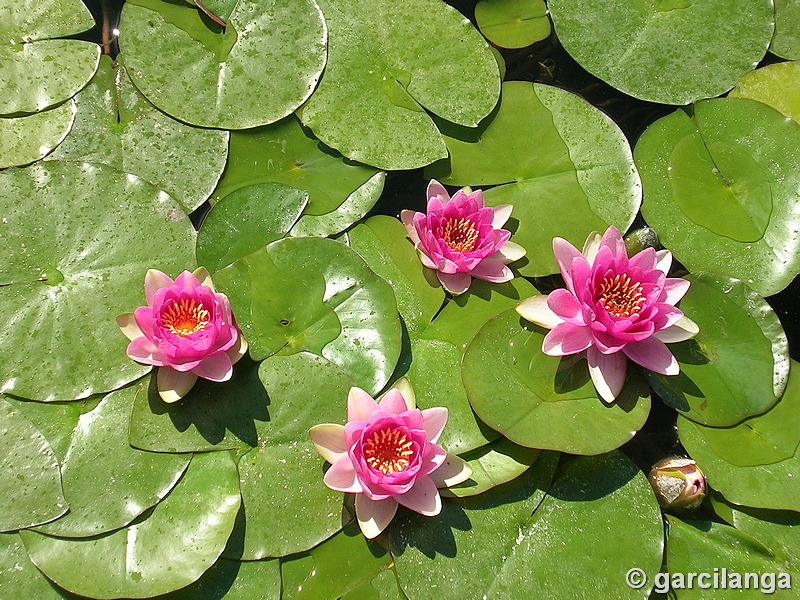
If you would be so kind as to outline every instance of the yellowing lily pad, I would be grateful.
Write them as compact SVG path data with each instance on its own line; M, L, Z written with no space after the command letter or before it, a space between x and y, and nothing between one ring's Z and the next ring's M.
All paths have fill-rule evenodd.
M800 123L800 61L787 62L771 64L751 72L744 76L729 93L728 97L748 98L769 105L796 122Z

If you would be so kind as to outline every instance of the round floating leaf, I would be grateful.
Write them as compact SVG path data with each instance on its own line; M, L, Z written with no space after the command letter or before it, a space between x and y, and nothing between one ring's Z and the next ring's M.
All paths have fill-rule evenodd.
M309 549L332 535L342 527L342 495L329 489L323 482L324 464L308 438L308 428L320 423L339 423L345 419L348 393L353 384L351 377L336 365L318 356L306 353L300 353L289 356L272 356L262 363L259 374L270 397L271 420L259 427L260 444L239 460L239 471L246 523L241 558L253 561L268 556L281 556Z
M587 365L582 356L552 357L542 353L543 330L526 321L511 309L490 320L479 332L467 348L462 363L462 377L470 403L480 419L516 443L527 447L558 450L575 454L597 454L609 451L627 442L645 422L650 409L650 400L647 388L630 366L628 380L614 403L610 405L600 400L590 379Z
M786 386L790 366L786 336L776 315L764 300L740 281L711 273L695 273L686 277L692 284L681 303L681 310L699 326L700 331L693 339L670 345L670 349L677 359L681 370L678 376L666 376L649 372L648 377L655 391L669 404L697 422L716 427L725 427L737 424L745 418L765 412L777 401Z
M514 444L504 437L492 443L462 455L463 459L467 461L472 469L472 476L466 481L456 486L442 490L443 494L461 497L478 495L492 488L507 482L519 476L534 464L542 455L540 450L522 447Z
M800 4L795 0L774 0L775 8L775 31L769 48L771 52L783 58L795 60L800 59Z
M667 104L688 104L699 99L718 96L728 90L764 56L773 33L773 8L771 0L666 0L611 3L598 0L549 0L548 6L559 41L583 68L623 92L640 99Z
M122 14L120 44L131 79L148 100L175 118L196 125L229 129L244 129L272 123L290 114L310 96L325 65L326 26L322 14L314 0L267 0L258 2L236 1L224 29L206 20L196 7L157 0L132 0L125 3ZM181 60L175 60L177 51Z
M506 82L504 86L499 110L476 140L473 133L466 137L461 132L453 131L454 137L445 137L451 159L432 166L425 174L447 184L471 186L505 184L486 191L485 196L488 205L512 204L514 208L509 224L514 233L512 240L527 249L526 262L518 269L524 276L542 276L558 272L552 249L552 239L559 235L581 248L591 231L605 231L610 224L624 232L632 222L641 203L641 187L626 138L610 118L578 96L554 87L526 82Z
M446 156L447 152L440 134L425 109L452 122L473 127L492 110L498 99L499 77L497 64L485 41L464 17L453 8L435 0L408 0L399 4L390 0L355 2L348 0L324 0L321 4L330 31L328 64L318 88L300 112L300 117L324 143L338 150L346 157L383 169L409 169L419 167Z
M306 350L327 358L350 374L358 385L375 394L384 387L394 369L400 350L400 325L392 289L385 281L372 272L355 252L343 244L328 239L310 238L286 238L243 258L215 275L215 284L229 296L238 321L250 345L251 356L258 361L276 353L288 354Z
M197 239L197 262L213 273L243 257L285 236L296 222L307 203L308 194L292 187L275 183L262 183L245 186L234 191L222 201L215 204L204 220Z
M543 0L481 0L475 7L475 17L477 25L483 35L495 45L505 48L521 48L532 44L548 37L551 29L547 13L547 9Z
M0 533L0 597L5 598L46 600L64 600L64 598L30 561L18 533Z
M733 525L741 532L752 537L768 548L775 557L786 566L795 571L800 571L800 557L798 553L800 538L800 513L792 511L773 511L741 507L731 507Z
M8 402L0 396L0 420L3 424L0 434L0 467L4 475L0 484L0 531L8 531L39 524L57 518L66 512L67 506L62 493L58 461L49 443L29 419L19 412Z
M635 155L647 200L642 207L642 213L649 224L658 231L661 240L689 270L719 272L743 280L765 297L783 289L800 270L797 230L800 226L800 214L795 209L800 197L800 125L764 104L739 97L699 102L694 108L694 117L677 111L657 121L646 130L636 146Z
M29 113L41 111L69 99L90 80L97 67L101 49L96 44L80 40L52 39L70 36L92 28L94 23L90 12L80 0L53 0L45 3L34 0L1 0L0 12L5 16L0 26L0 81L4 81L4 93L0 102L0 114Z
M642 598L642 592L627 587L624 574L635 564L652 577L660 569L663 546L663 527L660 511L646 478L630 460L619 452L603 456L576 458L558 472L552 488L539 504L540 494L521 504L509 491L523 489L537 471L535 467L509 484L494 489L478 497L448 503L434 523L422 523L422 517L403 518L392 530L392 548L401 584L410 598L424 598L433 585L442 600L487 597L499 600L518 600L521 589L533 589L542 598ZM559 577L553 577L553 565L558 565ZM614 552L604 552L602 548L613 548Z
M30 531L21 534L31 560L49 578L71 592L96 599L131 598L147 598L179 589L197 580L219 557L232 530L240 502L235 462L227 453L196 454L184 476L169 495L144 520L109 534L88 538L57 538Z
M73 431L79 420L82 410L87 410L82 401L59 403L45 403L18 399L7 396L6 400L16 409L32 421L34 425L47 439L60 463L64 458L71 441Z
M407 237L406 229L398 219L380 215L370 218L348 232L349 244L367 263L373 271L390 283L396 296L399 311L410 334L423 330L431 321L442 305L444 298L443 290L430 269L424 268L413 245Z
M221 558L194 583L184 588L159 597L153 600L232 600L281 600L281 582L279 560L267 560L246 562Z
M127 438L129 418L134 397L147 384L142 383L110 393L94 410L81 416L62 466L62 483L70 511L67 515L38 529L46 534L67 537L87 537L126 526L140 514L163 499L180 479L189 463L191 455L169 455L146 452L130 447Z
M680 440L686 450L706 474L710 485L724 496L727 501L742 505L770 509L800 511L800 479L797 475L800 464L800 457L796 454L791 458L773 464L749 466L737 466L726 460L726 456L716 454L719 447L713 448L704 434L707 428L685 418L679 418L679 432ZM732 460L736 460L738 452L733 454Z
M122 65L105 55L101 60L99 68L89 85L76 96L77 116L70 135L48 159L102 163L143 178L171 195L190 213L209 197L225 166L229 132L192 127L171 118L155 108L133 86Z
M775 63L753 71L744 76L729 93L728 97L747 98L761 102L774 108L786 116L800 123L800 61ZM800 20L800 11L797 16Z
M72 127L75 116L75 105L72 100L56 108L25 116L10 118L0 117L0 168L23 165L34 162L44 157L63 141Z
M174 275L194 265L194 232L189 220L170 197L140 179L105 166L49 161L23 169L13 169L0 173L0 186L6 191L0 201L0 242L9 251L0 268L0 318L6 325L0 335L0 388L15 395L40 400L51 400L80 398L114 389L144 375L151 367L132 362L125 353L127 341L115 323L115 317L144 303L143 284L145 272L152 267Z
M215 198L222 198L239 188L259 183L270 182L280 183L308 192L309 202L305 212L311 215L322 215L335 210L356 190L364 184L378 171L374 168L347 162L321 146L319 142L304 130L295 116L290 117L268 126L246 131L232 132L231 137L228 166L215 192Z

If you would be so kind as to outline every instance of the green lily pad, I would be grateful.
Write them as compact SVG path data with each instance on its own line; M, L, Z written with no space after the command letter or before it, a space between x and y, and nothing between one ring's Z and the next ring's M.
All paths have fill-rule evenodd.
M0 597L9 598L45 600L64 600L65 598L41 573L30 561L18 533L0 533Z
M197 262L213 273L243 257L285 236L296 222L306 205L308 197L307 193L285 185L274 183L261 183L247 186L234 191L222 201L215 204L204 220L197 237Z
M281 600L281 584L279 560L247 561L230 560L221 558L194 583L182 589L158 597L152 600L232 600Z
M69 101L58 107L35 114L12 118L0 117L0 168L25 165L36 161L44 157L63 141L72 127L75 116L75 105L74 101Z
M532 44L548 37L551 30L550 22L547 13L547 8L543 0L481 0L475 7L475 17L477 25L483 35L495 45L505 48L521 48Z
M774 511L732 506L731 511L733 524L739 531L754 538L770 549L771 553L786 567L796 572L800 570L800 558L798 551L800 544L800 513L792 511Z
M341 243L321 238L286 238L243 258L215 275L215 283L230 299L238 321L250 346L251 357L260 360L276 353L289 354L306 350L324 357L347 371L359 386L372 393L377 393L388 381L400 353L400 325L393 293L389 284L372 272L355 252Z
M307 550L323 541L342 527L342 494L329 489L323 482L323 461L308 438L308 428L320 423L339 423L345 419L348 393L354 382L341 368L323 358L305 352L288 356L277 355L264 360L258 372L270 397L270 421L259 426L259 445L241 458L238 464L246 527L241 545L241 559L249 560L281 556Z
M681 600L709 598L708 588L719 590L745 588L746 573L756 573L755 586L751 576L748 588L760 588L760 575L766 573L774 575L773 583L776 589L780 586L780 581L788 576L786 566L757 540L725 524L701 520L683 520L677 517L668 516L669 530L666 555L666 566L672 577L662 576L660 583L665 584L658 591L666 591L671 582ZM692 586L688 585L688 573L709 573L707 578L694 580ZM734 592L721 592L730 597L740 595L738 590ZM752 591L750 597L762 596L761 592ZM715 590L714 595L721 593Z
M178 119L194 125L230 129L244 129L272 123L290 114L308 98L315 86L325 65L326 27L321 11L314 0L274 0L259 2L236 1L223 32L216 24L207 24L198 8L156 0L132 0L125 3L122 11L120 44L131 79L148 100L165 112Z
M484 193L488 205L512 204L514 208L509 225L514 234L512 240L527 249L526 262L518 268L524 276L543 276L558 272L552 249L552 239L558 235L580 248L591 231L605 231L610 224L625 232L637 214L641 200L641 187L626 138L609 117L578 96L558 88L527 82L505 82L500 107L491 121L483 124L479 139L454 131L454 137L445 137L451 158L428 168L425 174L446 184L478 186L498 185Z
M3 427L0 437L0 466L4 475L0 490L0 531L10 531L46 522L63 515L68 510L62 491L58 460L49 443L31 421L0 396Z
M81 398L115 389L145 374L151 367L132 362L125 354L127 342L115 322L116 316L144 304L143 283L146 270L153 267L176 276L181 270L194 268L194 230L183 212L170 197L134 175L126 175L107 166L49 161L23 169L13 169L0 173L0 186L6 191L0 201L0 243L10 251L0 267L0 317L6 325L0 336L0 378L2 390L23 397L47 401Z
M5 17L0 25L0 81L4 81L4 93L0 103L0 115L38 112L68 100L90 80L97 67L101 49L96 44L74 39L53 39L71 36L92 28L94 21L88 9L80 0L55 0L45 3L34 0L1 0L0 11Z
M343 597L342 600L408 600L399 585L394 568L381 571L370 580L366 580L354 588Z
M530 500L520 502L517 494L528 487L536 474L536 466L510 483L473 498L449 501L434 524L423 524L418 516L405 517L392 527L392 549L401 585L409 597L424 597L433 585L442 600L487 597L500 600L518 600L521 589L535 590L541 598L642 598L642 591L629 588L625 582L625 573L635 564L652 577L660 569L663 545L663 526L659 508L645 477L632 462L619 452L602 456L576 458L557 472L553 486L543 498L537 491ZM613 552L590 552L595 549L614 548ZM553 577L554 564L558 566L559 576Z
M46 576L62 587L76 594L98 599L129 598L147 598L179 589L197 580L219 557L232 530L240 502L235 462L227 453L196 454L186 473L170 494L143 519L123 529L107 534L90 538L57 538L30 531L20 532L31 560Z
M258 445L258 425L269 420L269 399L258 376L258 364L246 356L235 364L233 375L229 381L221 383L200 379L180 402L170 404L163 402L158 394L154 381L140 387L135 397L130 415L130 428L129 439L131 446L154 452L199 452L232 449L248 449Z
M318 88L299 113L301 119L319 139L351 159L383 169L412 169L446 156L447 151L440 134L425 109L456 124L473 127L491 111L497 102L500 82L497 64L484 39L456 9L434 0L408 0L400 4L389 0L374 0L366 7L344 0L324 0L321 4L329 30L328 64ZM435 34L436 43L431 45L429 36L419 35L421 31Z
M281 563L282 580L284 591L284 600L318 600L322 598L339 598L356 588L361 582L368 582L380 572L388 569L392 561L390 554L376 542L368 540L362 535L358 526L353 524L308 552Z
M246 131L232 132L231 137L228 166L215 192L215 198L222 198L242 187L265 182L281 183L308 192L309 201L305 214L322 215L337 209L352 193L364 184L376 173L377 169L349 162L321 147L320 143L303 129L296 116L291 116L274 124Z
M695 273L685 277L692 284L681 303L681 310L699 326L700 332L691 340L669 345L682 370L678 376L666 376L649 372L648 378L655 391L668 403L687 417L700 423L716 427L732 426L751 416L763 413L776 403L786 386L790 366L786 336L776 315L764 300L740 281L711 273Z
M734 465L744 467L776 463L793 457L800 443L800 365L793 363L794 367L786 389L780 401L764 414L747 419L734 427L722 428L705 427L699 430L712 451Z
M800 123L800 61L792 61L772 64L753 71L744 76L729 93L727 97L747 98L761 102L770 106L796 122ZM800 11L797 16L800 20Z
M711 446L705 435L706 427L684 418L678 418L678 431L681 442L687 451L705 473L710 485L724 496L727 501L741 505L767 509L800 511L800 479L797 475L800 464L800 457L796 454L792 457L772 464L748 466L737 466L726 459L727 452L721 455L715 451L721 448ZM731 460L736 460L737 451Z
M542 455L541 451L516 445L505 438L500 439L481 447L460 456L472 467L472 475L467 481L442 491L443 494L464 497L478 495L492 488L505 483L519 476L532 466Z
M694 108L694 117L677 111L657 121L643 133L634 151L647 200L642 206L643 217L658 233L663 244L691 271L714 271L743 280L765 297L783 289L800 271L800 255L797 251L796 231L800 225L800 215L794 210L800 186L800 125L764 104L743 98L727 98L699 102Z
M462 361L462 377L469 401L479 418L517 444L528 447L591 455L610 451L627 442L645 422L650 410L649 391L630 365L625 387L612 405L600 400L590 379L586 362L581 356L553 357L545 355L541 350L544 334L542 329L523 319L511 308L486 323L468 346Z
M31 420L36 428L43 434L52 448L59 462L62 464L71 441L73 431L82 413L86 408L83 401L56 403L46 403L31 401L10 397L4 398L17 410Z
M147 384L141 383L110 393L94 410L81 416L62 466L62 487L71 511L63 517L37 529L41 532L62 537L88 537L126 526L139 515L162 500L178 482L189 464L192 455L168 455L141 451L131 447L127 439L129 416L135 395Z
M794 60L800 59L800 4L795 0L775 0L775 31L769 48L771 52L782 58Z
M619 90L636 98L659 103L684 105L700 99L715 97L727 91L764 56L773 34L773 8L771 0L666 0L611 3L594 0L549 0L548 6L556 33L567 52L585 69Z
M96 73L89 85L76 96L77 116L69 136L47 159L81 161L106 164L127 173L135 174L170 194L189 212L193 211L209 197L225 166L229 132L192 127L171 118L158 110L145 99L132 84L123 66L104 56Z

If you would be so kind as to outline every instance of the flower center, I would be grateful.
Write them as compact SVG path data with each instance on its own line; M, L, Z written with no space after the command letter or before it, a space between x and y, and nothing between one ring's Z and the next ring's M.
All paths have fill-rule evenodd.
M409 465L410 457L415 453L412 449L412 443L403 432L398 429L382 429L373 433L365 442L363 452L370 467L385 474L393 473L401 471Z
M162 324L172 333L180 337L186 337L198 331L204 330L210 320L209 310L204 309L203 304L194 299L183 298L177 301L172 301L163 311L161 316Z
M443 238L445 242L453 251L462 253L472 251L476 244L478 236L478 231L474 223L470 220L466 218L448 219L444 226L443 233Z
M619 274L612 277L606 277L600 287L599 296L599 301L610 315L614 317L630 317L638 315L645 300L641 290L640 282L633 283L627 274Z

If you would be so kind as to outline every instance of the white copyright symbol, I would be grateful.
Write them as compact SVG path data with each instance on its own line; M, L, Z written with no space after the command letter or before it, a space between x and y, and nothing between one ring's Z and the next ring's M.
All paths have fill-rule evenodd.
M647 582L647 576L643 569L637 568L631 568L626 574L626 582L629 587L633 589L641 589Z

